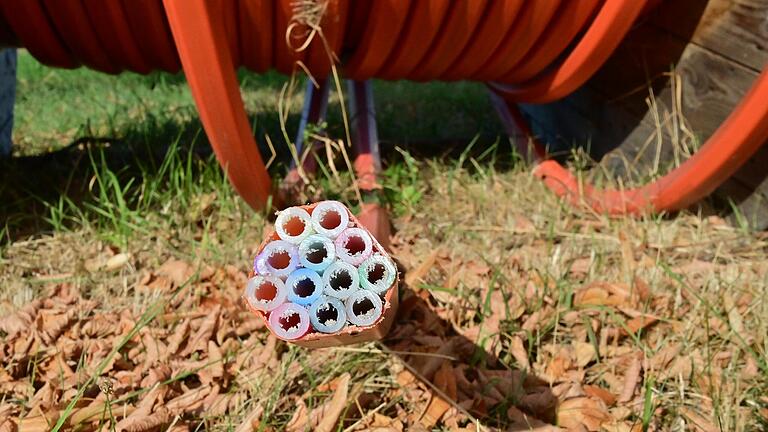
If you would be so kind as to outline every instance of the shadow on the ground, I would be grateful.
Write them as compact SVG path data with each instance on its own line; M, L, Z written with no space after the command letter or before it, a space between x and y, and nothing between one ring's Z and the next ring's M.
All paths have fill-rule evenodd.
M464 411L485 425L511 431L526 430L555 423L558 400L545 380L508 365L475 341L457 331L456 327L446 318L451 312L442 309L427 290L414 290L403 282L396 324L382 343L405 362L410 373L403 374L402 380L407 381L409 376L421 381L433 393L429 404L419 420L427 429L442 419L429 416L440 416L447 406L435 399L447 399L448 406L456 412ZM465 426L465 424L448 424L442 423L447 427ZM499 357L508 357L503 350Z
M195 169L208 162L215 163L211 148L198 119L181 122L167 117L161 121L151 117L134 124L128 129L120 132L119 136L84 136L55 151L38 155L13 157L0 160L0 243L17 240L49 232L54 228L50 222L50 208L64 199L81 208L93 190L93 178L96 170L109 170L117 176L121 187L139 187L145 179L158 175L163 162L170 150L182 153L184 158L190 157L200 163L192 164L192 175L196 175ZM262 138L266 133L276 137L280 133L277 112L268 112L252 118L253 124L259 125L255 133ZM290 158L286 146L275 146L278 154L273 169L275 174L284 169L284 162ZM257 142L266 158L270 158L270 150L263 139ZM288 117L288 127L295 128L298 121L298 115Z
M206 162L214 162L211 149L198 118L183 120L169 116L149 115L112 135L84 136L53 152L30 156L19 156L0 160L0 242L13 241L53 231L50 221L50 207L65 199L81 207L92 191L93 170L106 168L118 175L121 185L139 186L143 180L156 174L170 148L182 152L191 152L194 157ZM396 148L403 149L419 158L432 158L452 161L480 155L485 162L493 160L501 167L510 167L514 162L512 147L506 137L501 136L500 127L488 105L471 109L485 100L484 89L460 83L456 84L457 91L450 96L440 97L444 92L428 86L424 93L436 97L422 101L404 96L411 89L410 84L380 83L377 104L381 150L385 165L403 160ZM276 110L267 110L251 116L254 133L264 159L268 161L272 152L264 137L271 136L276 156L270 170L274 178L280 179L285 173L291 157L280 126L280 116ZM329 105L327 132L333 138L344 138L345 134L337 100ZM461 126L449 125L443 117L430 116L425 119L423 114L445 109L456 104L448 118L463 118ZM292 140L299 124L299 113L293 113L287 117L285 128ZM453 134L466 135L468 131L477 131L477 141L467 153L467 146L473 136L452 138ZM179 85L184 83L182 76L166 76L166 84ZM493 148L493 157L489 157L488 148ZM437 84L439 90L450 84ZM275 88L283 83L274 80ZM345 166L341 160L336 166ZM466 165L472 169L469 159Z

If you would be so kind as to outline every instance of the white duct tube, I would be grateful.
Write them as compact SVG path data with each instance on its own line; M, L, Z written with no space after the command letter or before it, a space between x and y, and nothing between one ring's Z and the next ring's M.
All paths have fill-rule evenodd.
M280 212L277 217L275 224L276 231L279 237L283 240L293 244L298 244L314 232L312 225L312 219L307 211L299 207L291 207Z
M361 288L369 290L377 294L382 295L391 287L395 280L397 274L397 270L393 261L390 258L378 253L373 255L361 264L359 268L360 284Z
M342 329L346 324L347 318L345 307L341 300L334 297L323 295L310 306L309 313L310 321L315 330L324 333L336 333Z
M269 312L275 309L286 301L287 295L287 290L285 285L282 280L274 276L262 276L258 275L249 279L245 291L245 297L249 304L255 309L265 312Z
M381 298L376 294L368 290L361 289L351 294L345 301L345 308L349 322L358 326L369 326L375 323L381 317L383 310L383 306Z
M318 272L322 272L335 261L336 257L335 250L335 246L332 240L320 234L312 234L299 244L298 253L300 264L304 267Z
M329 238L334 239L346 229L349 227L349 217L347 208L342 203L335 201L322 201L312 210L312 224L313 228L316 232Z
M355 267L350 264L338 260L327 268L323 274L324 294L344 300L359 289L359 272Z

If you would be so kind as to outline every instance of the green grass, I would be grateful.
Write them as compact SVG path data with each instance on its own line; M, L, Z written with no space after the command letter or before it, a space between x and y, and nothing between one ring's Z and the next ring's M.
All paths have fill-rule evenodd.
M67 227L92 225L121 245L131 233L142 231L144 215L150 210L167 204L169 196L186 207L200 189L215 189L220 195L226 188L201 128L193 101L182 74L154 73L144 76L132 73L111 76L82 68L73 70L51 69L40 64L24 51L19 51L18 84L14 134L14 159L0 162L0 199L5 204L0 213L4 242L40 233L60 231ZM490 143L498 137L500 130L481 84L449 83L416 84L405 82L376 82L375 89L379 132L387 164L385 177L386 198L399 211L418 202L420 192L402 183L415 181L413 154L448 154L462 148L462 143L474 137ZM277 109L280 91L287 81L285 77L272 73L261 75L240 71L241 92L259 145L266 160L270 153L265 137L270 135L278 157L270 168L278 179L291 158L281 130ZM343 124L337 97L332 94L326 130L333 137L344 137ZM326 196L347 200L343 184L333 180L326 168L318 182ZM303 96L299 93L287 98L289 109L286 126L290 139L297 124ZM433 112L445 113L446 117L426 115ZM29 175L38 170L40 177Z

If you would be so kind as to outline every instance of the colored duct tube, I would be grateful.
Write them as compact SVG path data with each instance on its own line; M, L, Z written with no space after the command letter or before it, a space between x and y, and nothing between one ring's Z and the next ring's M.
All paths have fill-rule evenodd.
M283 281L277 277L271 276L263 276L257 275L248 280L245 291L245 297L252 308L265 312L269 312L275 309L285 302L287 297L287 290Z
M300 264L304 267L318 272L322 272L335 261L336 257L335 250L335 245L331 239L322 235L314 234L303 240L299 246L298 251Z
M291 207L279 213L276 220L275 225L276 231L279 237L283 240L293 244L299 244L306 238L313 233L312 224L312 219L307 211L298 207Z
M349 216L346 207L338 201L324 201L317 204L312 213L312 224L315 231L329 238L334 239L338 237L344 230L348 228L349 222Z
M382 316L382 302L380 297L376 294L368 290L361 289L351 294L345 301L346 312L349 322L355 325L363 327L372 325Z
M336 261L324 271L323 275L324 291L327 295L338 298L343 300L349 297L351 294L359 289L359 271L351 264L341 261Z
M364 230L360 228L349 228L343 231L335 241L336 253L339 259L354 266L357 266L367 259L372 254L372 241L370 235Z
M373 255L359 266L359 275L361 288L369 290L377 294L383 294L395 281L397 270L391 259L379 253Z
M310 329L310 321L308 311L302 306L292 303L284 303L269 314L269 324L272 331L278 338L285 340L293 340L298 339L307 334Z
M285 284L288 292L287 296L288 300L300 305L307 306L311 304L321 296L323 292L323 280L316 272L310 269L301 268L296 270L288 276Z
M254 261L254 269L257 274L266 275L273 275L284 278L290 274L298 267L299 263L297 247L292 244L282 240L276 240L266 245L262 252Z
M341 300L334 297L323 295L310 305L309 312L310 321L314 329L320 332L329 334L338 332L347 324L347 317L345 307Z
M301 215L305 227L307 215L316 215L318 223L332 219L332 223L319 233L309 235L298 246L280 238L277 231L283 219L278 221L275 231L267 234L254 263L256 274L249 280L245 295L251 310L268 321L269 327L280 338L302 346L314 348L348 344L381 339L393 325L398 302L397 269L392 259L383 247L348 209L338 202L323 203L286 209L282 215ZM336 250L343 247L347 256L361 261L359 266L342 260ZM345 228L335 241L321 232L332 234L340 228ZM362 274L365 278L366 289L360 288ZM325 210L330 218L320 217Z

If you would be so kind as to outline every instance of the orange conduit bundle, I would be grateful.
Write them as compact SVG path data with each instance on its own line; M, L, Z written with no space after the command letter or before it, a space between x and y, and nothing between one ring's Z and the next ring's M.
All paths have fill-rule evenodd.
M0 0L0 44L22 45L43 63L68 68L84 65L113 74L126 69L142 73L157 69L173 72L183 67L206 131L217 156L237 191L254 207L264 206L273 189L256 144L241 101L235 70L240 65L261 73L272 68L284 73L294 73L300 65L320 81L329 75L332 59L338 59L343 76L353 79L472 80L488 81L490 88L507 102L510 118L521 121L513 106L516 102L545 103L567 96L591 77L605 62L641 15L661 2L657 0L427 0L421 1L387 0L365 1L225 0ZM603 211L617 214L680 209L705 196L729 176L768 139L768 105L760 102L768 97L768 79L765 71L743 102L697 154L679 168L645 188L623 191L601 191L579 184L573 175L552 160L543 160L535 170L555 192ZM536 152L545 159L541 146Z

